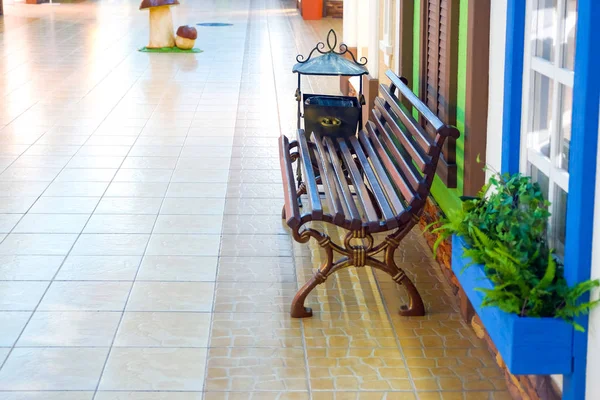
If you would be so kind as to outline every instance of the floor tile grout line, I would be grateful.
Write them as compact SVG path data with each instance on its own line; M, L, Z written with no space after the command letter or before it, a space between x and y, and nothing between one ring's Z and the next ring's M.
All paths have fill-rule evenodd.
M210 346L212 339L212 335L214 320L214 316L216 312L216 304L218 285L218 280L221 256L223 245L223 232L225 224L225 212L227 205L227 191L231 174L231 158L230 156L228 174L228 180L226 186L223 211L222 216L221 232L217 258L217 264L215 272L215 279L210 316L206 355L204 366L204 372L202 386L202 398L204 398L209 376ZM243 89L243 74L245 61L250 38L249 32L251 31L252 24L251 22L252 0L246 0L246 30L244 34L244 53L242 57L239 79L239 87L237 95L236 114L236 126L240 108L240 96ZM234 127L234 134L232 138L232 149L235 142L235 125Z
M442 394L447 393L453 393L466 394L470 393L479 394L483 393L487 394L502 393L506 391L496 389L490 390L427 390L420 390L416 392L405 390L333 390L315 390L316 393L326 394L331 393L362 393L371 394L394 393L411 393L415 394L422 393L438 393ZM219 391L215 390L209 391L187 390L138 390L134 391L118 390L104 390L101 392L116 393L127 393L131 392L136 393L211 393L249 393L249 392L242 390ZM87 392L92 393L92 390L85 390L69 389L65 390L57 389L51 390L0 390L0 393L21 393L25 392L42 393L48 392L52 393L73 392ZM265 390L253 391L252 393L309 393L305 390L298 389L280 390L275 389L271 390Z
M226 315L237 314L243 314L242 312L228 311L216 311L206 310L202 311L188 310L173 311L167 310L149 311L151 310L132 310L132 312L141 313L172 313L170 312L186 314L187 313L191 314L195 313L202 314L207 314L209 313ZM60 310L38 310L39 313L86 313L90 312L92 313L96 312L113 313L122 312L121 310L109 309L62 309ZM284 315L289 313L286 311L252 311L251 314L267 314L271 315L275 314L279 315L280 314ZM364 312L358 311L341 310L344 314L353 315L359 315L364 314ZM4 310L1 312L31 312L31 310L23 310L16 309L12 310ZM315 314L322 313L326 314L328 312L315 311ZM8 348L11 346L0 346L0 348ZM470 347L461 347L465 349L473 349ZM444 348L442 347L430 347L433 348ZM211 282L204 281L204 283L209 283ZM69 347L67 346L57 346L60 347ZM256 347L265 347L263 346L253 346ZM87 346L78 346L82 348ZM386 347L390 349L395 347ZM20 347L28 347L26 346L17 346ZM294 284L291 281L290 284Z
M102 83L103 80L123 62L127 59L125 57L116 65L111 69L104 74L103 77L82 96L75 102L74 101L73 105L78 104L98 86ZM15 162L28 150L33 146L49 131L56 126L63 126L61 125L56 125L61 121L54 121L53 125L51 126L43 133L32 143L11 163L3 170L0 173L5 171ZM17 119L32 108L39 104L44 98L37 101L12 120L4 126L8 126ZM70 53L64 56L65 59L72 55L85 46L79 46L71 51ZM68 25L57 31L56 33L60 33L61 31L66 30L71 26L76 26L78 22L72 22L71 25ZM78 36L77 31L69 37L63 40L63 42L71 41L73 37ZM75 71L70 74L64 77L63 81L67 81L73 75L77 73ZM91 62L83 65L85 66L89 65ZM13 92L11 92L5 95L8 96ZM14 91L19 90L16 88ZM62 114L61 117L65 117ZM113 107L111 110L115 108ZM92 133L90 137L93 135ZM79 146L82 147L83 145Z
M37 311L39 305L45 296L55 278L56 277L65 261L68 257L75 244L81 235L87 224L97 208L99 203L98 203L94 209L89 215L88 219L82 230L79 234L77 239L75 240L70 249L64 257L62 262L55 274L53 278L49 282L49 283L41 297L38 303L33 311L29 310L31 314L28 320L21 331L21 332L13 344L10 351L6 356L3 362L0 366L0 370L7 361L11 353L30 321L33 316ZM133 87L143 74L143 72L132 84L128 90L124 93L120 100L115 103L116 104L110 109L114 110L120 102L126 95L129 90ZM78 150L70 156L69 161L73 159L78 152L93 135L93 132L86 140L82 145L80 145ZM46 187L38 197L36 201L43 196L43 194L48 188L55 180L59 176L58 175L51 181L50 181ZM34 202L30 208L26 211L15 225L11 230L12 231L17 224L21 221L24 216L28 214L31 208L36 203ZM110 111L109 111L102 121L98 123L100 124L96 127L95 131L101 126L103 121L105 121L110 114ZM135 143L135 142L131 145L127 154L123 158L121 165L122 165ZM110 184L114 179L116 173L115 171L115 175L113 175L113 179L109 183L102 196L99 198L102 199L106 193ZM142 128L136 138L136 142L143 130ZM61 168L61 172L65 169L68 164L68 161L66 165ZM44 134L42 134L36 141L40 139ZM35 142L28 147L29 148L35 144ZM115 170L118 171L120 167ZM163 195L163 202L165 197ZM10 233L5 236L8 237ZM17 157L18 159L22 154ZM150 118L147 119L150 120ZM189 132L189 127L188 130ZM156 219L155 222L156 224ZM138 268L139 270L139 265ZM133 287L133 282L132 285Z
M164 204L165 199L168 198L167 194L168 190L172 183L172 179L182 154L185 147L185 143L189 135L191 127L191 123L187 130L183 144L180 146L180 150L178 155L176 164L172 171L166 190L162 198L161 204L156 215L152 231L149 235L150 236L149 240L146 244L143 256L142 254L140 265L139 265L133 280L132 285L125 302L121 316L113 337L111 345L109 349L94 392L93 400L96 396L99 390L102 379L111 353L114 347L114 341L115 341L123 320L131 295L134 286L137 279L143 258L147 255L146 253L152 236L154 232L158 218L161 214L160 212ZM137 139L142 136L143 128L139 134ZM136 142L130 147L133 148ZM149 116L147 123L151 118ZM216 279L215 281L215 288L216 286ZM126 155L125 159L128 157Z
M391 315L387 301L383 295L382 289L380 283L380 281L375 272L374 268L370 267L373 278L377 287L378 293L387 316L387 322L389 323L392 330L397 347L403 360L403 363L413 392L417 394L416 386L414 380L410 371L407 359L399 338L394 324Z
M287 255L250 255L246 254L232 255L224 255L221 257L254 257L259 259L262 258L288 258L292 256L291 254ZM175 253L173 254L163 254L160 256L178 256L201 257L217 257L214 255L195 255ZM136 254L122 253L124 254L112 255L113 256L117 256L138 257L142 255ZM32 256L50 256L63 257L63 255L51 254L29 254ZM250 235L224 235L213 234L209 235L201 235L204 236L252 236ZM109 255L98 253L100 254L86 254L80 256L109 256ZM7 256L20 256L23 254L9 254ZM33 279L30 281L49 281L45 280ZM123 236L132 235L130 234L113 234ZM148 236L152 234L136 234L139 235ZM106 235L104 234L88 234L91 235ZM307 258L311 256L299 256ZM24 279L19 279L23 281L29 281ZM267 236L276 236L274 235L264 235ZM1 281L11 281L9 280L0 280ZM71 234L65 234L68 235L73 235Z
M158 208L152 228L140 259L140 263L138 266L129 291L124 303L120 318L118 322L109 348L106 357L99 375L92 399L93 400L95 399L100 387L112 350L115 346L114 345L116 338L124 318L131 295L136 282L136 279L138 275L152 237L153 232L156 226L162 207L167 196L168 190L171 184L172 178L175 172L175 168L173 168L164 194L161 199L161 203ZM156 111L156 107L155 109L142 128L135 141L131 146L129 151L124 158L122 163L124 163L126 158L133 148L138 140L151 117ZM181 145L176 165L179 161L181 155L185 146ZM187 129L185 138L187 139L191 125ZM163 94L159 103L163 100L165 95Z
M90 140L94 134L102 124L108 117L112 111L116 108L119 103L125 97L126 91L125 93L118 102L115 103L115 104L102 120L101 120L93 131L81 145L72 147L78 147L77 151L76 151L69 157L69 161L61 168L59 172L52 180L48 182L45 189L37 196L31 196L37 198L26 211L22 215L18 222L13 227L9 233L0 241L0 245L5 241L15 228L30 211L34 206L43 196L43 195L48 189L56 180L61 173L66 169L68 164L86 144ZM60 121L57 121L45 132L41 135L30 145L15 159L11 165L15 162L22 156L42 138L48 131L57 126L63 126L56 124ZM109 184L100 199L102 198L108 189L108 188L114 179L119 168L117 168ZM135 80L129 87L128 92L135 85L142 75L135 79ZM85 96L79 100L74 104L79 104ZM131 145L128 154L134 146ZM3 172L7 170L11 166L9 165ZM125 158L128 156L124 156L121 165ZM95 210L97 208L97 204L94 209ZM0 366L1 370L3 364ZM86 95L90 93L88 92Z
M4 126L8 126L28 111L37 105L42 100L37 100L18 115L11 120ZM14 89L2 97L7 97L28 83L23 83L22 85ZM19 157L39 140L47 131L43 133L31 144L19 156ZM65 42L70 40L79 34L75 33L65 40ZM78 50L77 48L68 54L64 56L66 58L70 56ZM67 30L69 26L68 25L59 30L55 33L59 33L63 30ZM64 80L67 81L69 77L75 73L75 72L65 77ZM12 163L3 170L0 173L4 172L8 167L14 163L15 159ZM76 26L76 21L71 24ZM54 125L50 127L47 129L50 130ZM3 126L0 131L5 128ZM19 67L16 65L15 69ZM9 56L8 54L4 56Z
M123 345L125 346L112 346L116 348L199 348L208 349L212 348L249 349L253 348L260 349L282 348L287 349L302 349L303 345L291 346L283 346L263 345L241 346L232 345L226 346L162 346L160 345L148 346ZM25 346L18 346L18 348L107 348L110 346L104 345L79 345L75 346L63 345L27 345ZM344 346L337 347L323 346L310 346L314 349L330 349L343 350L366 349L373 349L373 347L363 346L352 347ZM201 314L209 314L209 311L201 312L194 311L180 312L178 311L174 313ZM161 313L154 311L133 311L137 313ZM377 347L378 349L387 350L394 349L397 347ZM105 313L120 313L123 311L97 311ZM229 312L225 313L213 313L228 315L240 313ZM431 347L427 349L444 349L444 347ZM268 315L273 313L264 312L255 314L261 314ZM91 311L76 311L74 312L86 313ZM172 311L163 311L162 313L173 313ZM49 313L58 311L40 311ZM465 350L470 348L465 347L463 348L456 348ZM6 347L0 347L1 348L8 348Z
M304 355L304 359L306 383L309 397L312 398L312 391L313 393L312 383L310 378L311 374L308 351L309 350L306 339L304 322L301 318L300 324L301 328ZM300 284L298 281L298 273L296 259L296 254L293 241L292 241L291 255L293 260L294 272L296 279L295 291L297 291ZM272 52L272 46L270 46L270 50L272 66L273 78L276 93L278 93L277 85L278 81L274 66ZM289 33L293 38L294 34L293 29L291 29L291 24L290 19L293 15L297 17L297 12L289 15L285 20L286 25ZM310 80L306 80L305 85L312 91L312 86ZM294 40L294 46L299 55L301 50L297 46L296 40ZM281 116L279 112L278 119L281 129ZM268 21L268 15L267 18L267 30L270 32ZM281 2L278 3L279 8L282 8Z
M436 393L441 395L449 393L458 394L480 394L493 395L497 393L505 393L505 391L495 390L467 390L463 391L457 390L421 390L417 392L398 390L365 390L361 391L355 390L315 390L314 393L325 394L334 394L338 393L347 394L367 394L380 395L385 393L402 394L431 394ZM242 390L220 391L215 390L211 391L172 390L166 390L162 391L156 390L125 391L121 390L104 390L101 392L112 393L128 393L132 392L137 394L152 393L181 393L185 394L189 393L196 394L231 394L250 393ZM12 391L0 390L0 393L69 393L93 393L89 390L16 390ZM275 390L262 390L249 392L255 394L268 394L294 393L309 394L306 390L295 389ZM416 399L419 397L412 397Z
M165 280L147 279L72 279L55 279L54 282L89 282L91 283L106 282L160 282L179 283L214 282L234 283L242 281L237 280L221 280L217 281L213 280L177 280L169 279ZM246 282L254 284L280 284L293 283L295 282L283 281L257 281L259 280L251 281L245 280L242 282ZM27 280L25 279L16 279L12 280L0 280L0 282L49 282L48 280L34 279ZM192 256L195 257L201 258L205 256ZM215 256L206 256L205 258L213 257ZM5 312L9 310L1 310ZM120 257L119 255L114 257ZM123 257L129 257L128 255Z
M63 260L50 281L47 286L29 317L12 346L9 352L0 365L0 371L3 369L14 349L36 312L51 287L54 280L60 271L69 255L75 246L82 233L79 233L77 237L70 247L68 251L64 256ZM61 174L59 173L37 198L36 202L41 198L52 182ZM90 214L82 230L83 230L91 218L100 201L100 199L94 209ZM92 134L76 152L72 154L69 160L71 160L85 144L93 134ZM23 216L19 219L19 223L30 210L34 205L36 203L34 202ZM110 111L94 130L95 132L105 119L110 113ZM132 84L129 89L130 90L139 79L139 76ZM0 246L3 242L11 234L7 234L4 239L0 242ZM118 102L110 109L114 110L118 103ZM105 189L105 194L111 184L110 184ZM61 173L65 168L66 166L61 169ZM11 233L14 229L14 226L11 230ZM123 99L124 95L120 98ZM130 152L132 147L131 145Z
M303 358L305 370L305 381L308 392L309 398L312 398L312 392L313 390L310 377L310 366L308 358L308 347L306 338L305 325L304 321L300 318L300 327L302 339ZM299 286L296 260L293 240L292 242L292 247L291 256L293 261L295 281L294 291L297 291ZM277 76L273 64L272 45L270 44L270 52L272 64L273 79L276 91L277 93ZM267 24L267 28L270 37L269 17L266 15ZM281 115L278 107L278 119L281 128ZM289 234L287 231L286 233L289 238ZM271 43L270 39L268 43Z

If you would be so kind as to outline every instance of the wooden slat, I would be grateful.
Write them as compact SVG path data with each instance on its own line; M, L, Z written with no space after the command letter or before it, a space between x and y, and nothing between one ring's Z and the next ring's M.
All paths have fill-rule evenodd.
M335 174L326 152L321 141L313 132L311 136L312 142L316 145L317 153L317 161L321 179L322 185L325 191L325 196L329 209L329 214L333 216L333 222L337 224L343 223L346 220L342 204L340 200L340 196L337 191Z
M358 169L351 152L350 147L344 138L338 138L337 141L339 147L347 169L349 173L350 179L357 195L358 200L364 211L370 227L375 228L379 226L380 221L376 211L371 202L369 193L364 182L363 177Z
M386 103L390 105L393 111L412 134L426 154L429 154L432 144L427 134L424 130L412 116L411 114L405 111L398 103L398 98L392 94L390 88L386 85L381 85L382 88L381 93ZM415 96L411 97L413 98L407 97L411 104L416 99L422 107L427 107ZM397 80L397 83L405 86L401 81ZM401 91L402 88L395 86Z
M444 124L417 96L405 85L401 82L399 78L391 71L387 71L386 75L391 81L394 86L399 90L401 94L409 100L426 121L431 124L434 128L436 130L440 129Z
M394 163L386 151L386 149L380 140L380 138L375 131L375 125L370 121L368 121L366 127L368 134L368 139L370 139L370 144L376 152L392 180L404 198L406 203L410 203L416 195L403 174L395 167ZM403 162L406 163L402 157L400 157Z
M368 156L374 171L381 185L385 191L388 200L398 215L402 213L405 209L405 208L395 187L390 180L388 174L395 174L398 170L394 168L390 170L386 170L382 164L382 161L367 136L367 130L359 131L359 139Z
M386 146L389 152L393 157L397 165L403 173L406 178L414 189L417 191L422 180L419 171L414 166L410 157L403 148L399 147L393 142L389 133L381 122L381 114L378 114L377 110L373 110L375 117L375 123L378 133L378 137L382 139ZM425 173L426 169L425 167L421 172Z
M350 139L368 182L371 187L376 200L383 214L384 219L388 225L398 221L394 217L404 211L404 207L401 203L378 158L370 143L361 141L365 146L365 149L369 155L368 160L357 138L352 136ZM365 137L365 131L360 131L359 138Z
M423 156L423 150L415 140L413 132L408 132L408 134L399 126L395 119L398 115L391 116L390 110L386 109L385 104L379 97L375 102L375 109L379 111L389 127L421 171L424 172L426 164L430 158L425 159Z
M327 221L347 229L355 230L364 227L373 232L397 228L400 223L406 223L413 214L418 216L430 189L439 155L439 166L444 161L440 153L445 138L459 136L456 128L443 124L434 136L433 142L427 139L425 132L412 115L412 109L428 108L406 87L406 81L393 74L391 87L381 86L382 97L375 100L372 112L374 117L357 136L335 138L321 137L313 133L308 139L304 130L298 130L298 141L291 144L285 136L280 137L280 159L286 204L284 209L288 225L296 228L310 216L314 220ZM294 180L295 176L290 153L290 147L298 147L300 163L304 172L310 214L302 215L297 202L297 191ZM328 213L324 212L319 190L322 184ZM398 102L400 96L408 105ZM429 129L433 129L433 124L428 123ZM446 163L446 171L451 171Z
M324 142L326 146L334 169L337 186L342 195L343 206L344 204L347 211L347 216L351 222L351 229L359 229L362 223L360 213L354 201L352 193L345 178L345 172L337 153L336 147L330 137L325 137Z
M280 161L280 165L282 176L282 180L284 185L285 213L286 222L292 229L300 225L301 220L297 197L297 192L295 186L294 174L290 154L289 145L289 141L287 137L282 134L279 139Z
M315 176L313 171L310 153L304 130L300 129L298 132L298 138L300 157L302 165L304 168L305 183L307 190L307 194L312 216L315 219L320 219L323 215L323 211Z

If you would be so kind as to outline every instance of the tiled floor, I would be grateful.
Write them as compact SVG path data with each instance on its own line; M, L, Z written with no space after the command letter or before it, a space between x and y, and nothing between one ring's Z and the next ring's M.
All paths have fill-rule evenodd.
M459 317L454 299L417 232L406 238L397 261L412 274L429 308L427 318L400 318L395 312L404 295L387 276L375 276L370 269L342 271L316 290L306 301L316 310L313 319L293 320L287 315L291 299L322 257L318 250L293 243L280 221L282 197L276 139L281 132L294 136L296 78L290 72L296 53L308 51L333 26L340 29L340 21L302 22L291 0L189 0L173 10L176 25L210 21L233 23L228 28L199 28L198 45L205 53L194 55L138 53L147 36L147 17L134 0L79 2L57 6L28 6L5 0L5 18L0 20L0 361L0 398L6 400L40 399L49 400L193 400L507 399L503 377L495 362ZM306 90L336 90L337 79L306 81Z

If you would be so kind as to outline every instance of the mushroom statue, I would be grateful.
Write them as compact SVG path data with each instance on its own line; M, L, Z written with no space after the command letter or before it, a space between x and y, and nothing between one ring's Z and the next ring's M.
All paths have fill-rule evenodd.
M175 41L177 47L183 50L189 50L193 48L197 37L197 31L195 27L187 26L182 26L177 29Z
M180 4L178 0L143 0L140 6L140 10L149 9L150 33L150 39L147 48L154 48L175 47L175 42L172 18L170 7L174 5L178 5Z

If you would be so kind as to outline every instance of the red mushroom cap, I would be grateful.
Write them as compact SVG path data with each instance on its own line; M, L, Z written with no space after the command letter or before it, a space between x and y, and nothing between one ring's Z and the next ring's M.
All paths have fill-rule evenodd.
M196 28L188 25L184 25L186 26L180 26L176 32L177 36L188 39L195 40L197 39L197 32Z
M162 6L180 5L178 4L180 4L178 0L142 0L142 2L139 8L140 10L145 9Z

